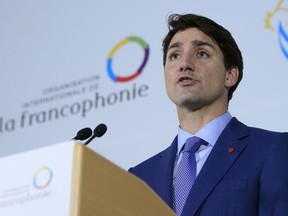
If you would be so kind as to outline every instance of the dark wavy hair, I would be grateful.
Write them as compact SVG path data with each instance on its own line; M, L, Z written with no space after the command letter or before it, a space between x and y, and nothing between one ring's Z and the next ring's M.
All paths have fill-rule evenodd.
M206 17L193 14L187 14L183 15L177 14L171 14L168 18L168 27L169 31L164 39L162 44L163 50L163 64L165 67L168 47L174 35L179 31L184 30L188 28L196 28L204 33L212 39L220 48L223 54L224 58L224 65L227 71L233 67L238 67L239 72L239 76L237 81L234 86L230 87L228 94L228 102L232 97L234 92L242 79L243 75L243 61L241 52L236 42L229 31L223 27L212 20Z

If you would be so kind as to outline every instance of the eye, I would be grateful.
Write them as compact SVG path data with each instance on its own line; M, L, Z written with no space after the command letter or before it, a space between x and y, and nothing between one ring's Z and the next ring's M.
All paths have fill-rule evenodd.
M202 58L206 58L209 57L208 53L207 52L202 50L202 51L197 52L197 56Z
M177 53L171 53L171 55L170 53L168 57L170 61L171 59L172 61L176 60L181 56Z

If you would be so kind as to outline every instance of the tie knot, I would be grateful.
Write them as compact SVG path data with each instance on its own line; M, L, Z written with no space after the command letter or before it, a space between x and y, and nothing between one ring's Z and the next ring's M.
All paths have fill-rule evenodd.
M201 146L202 140L201 138L194 136L189 138L186 141L183 152L190 152L195 153L199 148Z

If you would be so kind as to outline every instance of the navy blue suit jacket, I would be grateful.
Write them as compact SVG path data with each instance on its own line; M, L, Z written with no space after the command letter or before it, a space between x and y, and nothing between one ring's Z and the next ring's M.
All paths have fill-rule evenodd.
M254 216L259 215L264 216L288 216L288 133L283 133L273 132L255 128L248 127L240 122L234 117L226 127L220 136L198 176L191 190L181 216L191 216L195 215L208 216L226 215L241 216ZM129 169L129 171L143 180L172 208L172 187L173 171L177 148L177 136L171 145L165 150L133 168Z

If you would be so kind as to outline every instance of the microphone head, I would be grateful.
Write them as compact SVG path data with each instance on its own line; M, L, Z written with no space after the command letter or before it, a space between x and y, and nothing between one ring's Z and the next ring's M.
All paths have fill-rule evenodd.
M106 133L107 129L107 126L106 125L102 123L103 124L99 124L94 130L94 135L93 136L97 137L101 137L102 136Z
M84 128L78 131L77 134L73 139L76 140L84 140L88 138L92 135L92 131L91 129L87 127L88 128Z

